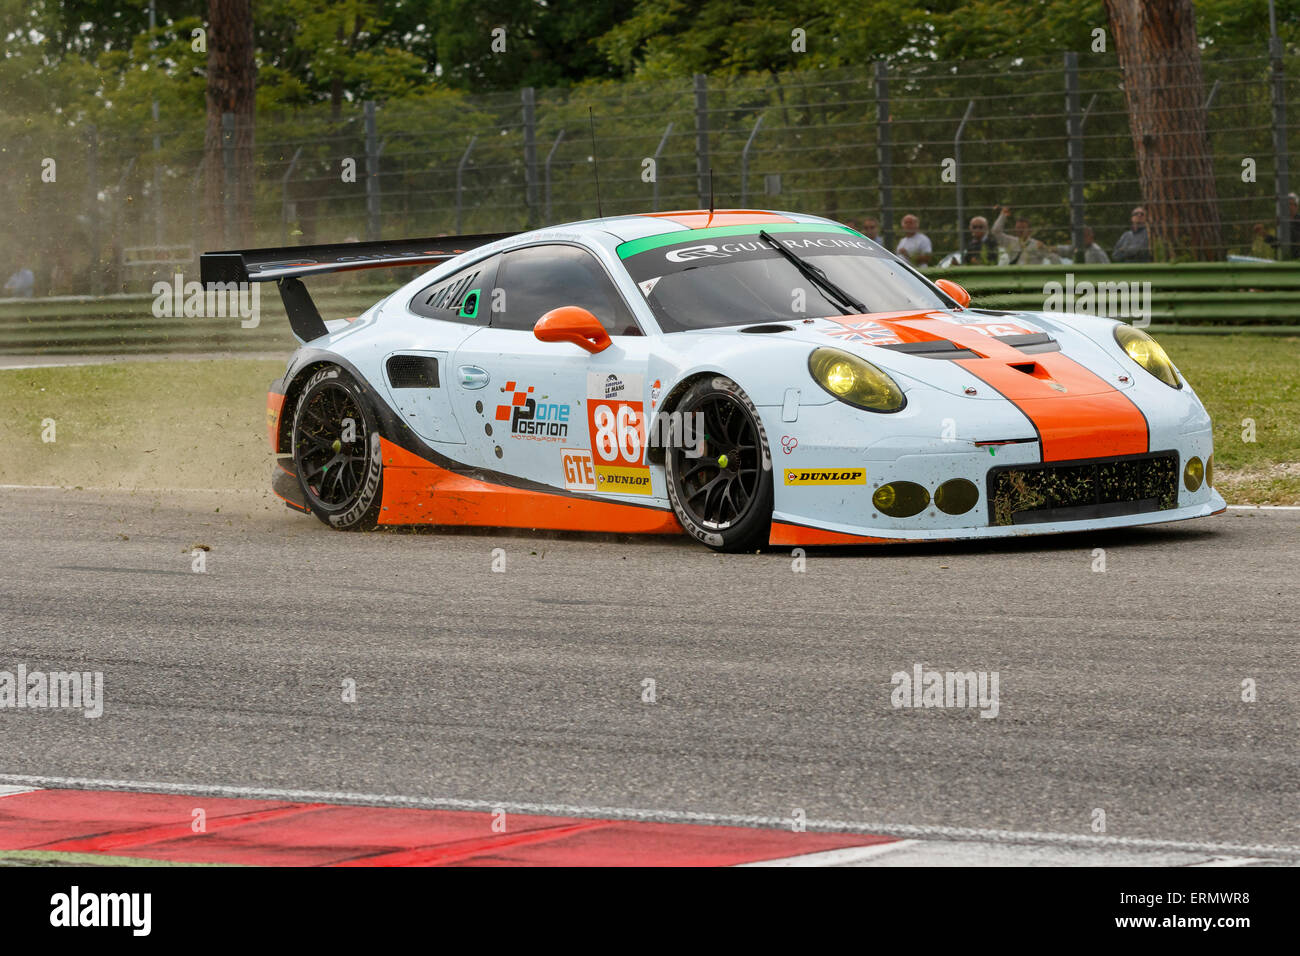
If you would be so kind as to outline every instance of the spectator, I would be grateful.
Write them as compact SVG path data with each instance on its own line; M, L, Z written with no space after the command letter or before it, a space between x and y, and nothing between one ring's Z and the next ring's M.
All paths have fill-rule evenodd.
M1135 207L1131 213L1131 229L1122 234L1115 247L1111 257L1114 262L1151 262L1152 260L1146 225L1146 213L1143 207Z
M1290 220L1290 238L1289 247L1290 251L1289 258L1294 260L1300 257L1300 196L1293 192L1288 194L1288 201ZM1274 247L1278 246L1277 236L1269 234L1267 238L1268 244ZM1260 231L1257 226L1256 231Z
M997 265L999 260L998 253L998 242L988 234L988 222L985 217L975 216L969 222L970 239L963 250L962 265Z
M1110 262L1110 258L1095 240L1094 230L1090 227L1085 227L1083 231L1083 261L1087 264L1106 264Z
M1249 255L1257 258L1276 259L1276 236L1268 234L1264 223L1256 223L1253 227L1253 240L1250 248Z
M28 298L34 295L34 273L26 267L21 267L5 282L4 291L16 297Z
M1010 207L1003 206L990 231L995 240L1007 253L1008 264L1015 266L1022 265L1039 265L1047 263L1059 263L1060 259L1048 246L1032 236L1032 232L1029 220L1022 215L1015 219L1015 236L1010 236L1005 233L1005 224L1011 212Z
M932 255L932 245L929 237L919 231L919 218L911 213L902 218L901 224L904 235L897 245L896 253L910 261L914 266L926 266L930 264Z
M872 217L866 217L863 221L859 231L865 236L873 241L880 242L879 227L878 221Z

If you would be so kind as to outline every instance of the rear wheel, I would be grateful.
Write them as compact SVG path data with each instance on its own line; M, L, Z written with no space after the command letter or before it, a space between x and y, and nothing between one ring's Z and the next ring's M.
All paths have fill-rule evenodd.
M324 522L340 530L368 530L375 527L380 509L382 482L382 460L377 421L360 387L348 373L333 365L316 371L304 386L296 407L292 435L294 464L311 511Z
M757 549L768 543L773 503L771 460L765 433L754 404L735 382L722 376L713 376L692 384L676 407L683 419L700 414L704 428L703 447L666 449L665 460L669 498L678 520L689 534L718 551L737 551Z

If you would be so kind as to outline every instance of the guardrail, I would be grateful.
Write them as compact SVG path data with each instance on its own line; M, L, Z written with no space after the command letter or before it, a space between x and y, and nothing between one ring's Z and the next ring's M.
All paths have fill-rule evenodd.
M1300 265L1209 264L1004 267L960 267L928 270L929 278L948 277L970 290L976 307L1015 310L1044 310L1057 286L1062 297L1072 292L1076 306L1090 283L1094 296L1109 299L1109 284L1121 283L1145 296L1149 287L1151 320L1154 331L1229 331L1237 329L1294 334L1300 329ZM152 311L154 296L147 294L57 297L34 299L0 299L0 354L122 354L146 352L290 351L295 345L278 295L269 287L263 290L259 325L242 329L239 318L155 317ZM368 286L313 292L324 317L356 316L392 287ZM1110 314L1097 306L1094 314Z
M273 286L268 285L261 290L258 325L243 329L240 317L158 317L153 314L154 295L128 294L97 297L75 296L32 299L0 299L0 354L44 355L209 352L237 352L290 351L296 346L281 301ZM392 288L377 287L315 293L314 298L326 319L358 315Z
M970 291L974 305L982 308L1037 311L1047 309L1056 283L1063 299L1071 290L1076 306L1087 282L1095 296L1110 291L1109 285L1124 283L1129 292L1137 282L1139 293L1145 296L1148 282L1152 324L1184 326L1300 326L1300 264L1227 263L1104 265L1051 265L1027 267L970 266L927 270L928 278L947 277ZM1092 314L1110 314L1098 308ZM1067 306L1057 311L1075 311Z

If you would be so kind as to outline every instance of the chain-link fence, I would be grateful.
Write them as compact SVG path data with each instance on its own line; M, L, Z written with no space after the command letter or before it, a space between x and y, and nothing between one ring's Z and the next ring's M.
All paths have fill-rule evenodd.
M66 117L0 117L7 175L0 196L11 222L0 237L0 274L32 268L37 294L138 291L156 276L191 270L195 254L207 248L506 231L593 217L599 206L605 215L706 206L711 189L717 205L797 210L857 221L874 216L891 244L903 214L917 214L939 257L962 247L967 219L1005 205L1030 218L1037 239L1075 249L1084 223L1108 251L1128 224L1130 208L1143 200L1120 73L1112 54L1071 54L1047 58L900 65L866 64L860 69L592 84L573 89L468 95L436 89L413 99L257 116L254 130L241 130L231 115L214 135L202 114L161 118L157 128L114 128L109 118L72 122ZM1220 254L1276 256L1267 238L1287 228L1285 144L1295 120L1284 112L1300 81L1300 56L1282 62L1282 83L1274 83L1267 51L1212 51L1202 59L1222 235ZM251 162L235 146L252 132Z

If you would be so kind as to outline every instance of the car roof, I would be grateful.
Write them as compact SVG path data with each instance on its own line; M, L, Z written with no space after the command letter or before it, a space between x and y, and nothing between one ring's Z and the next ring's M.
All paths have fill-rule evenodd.
M558 230L595 231L607 233L622 242L675 232L687 232L698 229L752 225L756 227L786 223L830 223L826 218L791 212L744 209L720 209L712 211L698 209L614 216L547 227L544 231Z
M796 212L746 209L698 209L623 215L558 224L515 234L443 262L405 284L396 291L399 296L412 294L431 282L441 281L469 264L518 247L543 242L565 242L578 241L614 254L621 243L677 232L683 233L683 240L693 230L753 225L757 229L768 225L800 223L839 225L826 218Z

